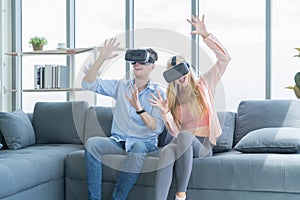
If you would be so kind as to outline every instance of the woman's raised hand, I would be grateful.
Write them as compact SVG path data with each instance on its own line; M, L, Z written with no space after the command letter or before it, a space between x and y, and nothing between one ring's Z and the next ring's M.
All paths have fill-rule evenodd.
M193 16L193 14L191 20L189 19L186 20L196 29L192 31L191 34L198 34L202 36L204 38L208 36L209 34L206 28L204 21L204 15L202 15L202 20L199 19L199 16Z

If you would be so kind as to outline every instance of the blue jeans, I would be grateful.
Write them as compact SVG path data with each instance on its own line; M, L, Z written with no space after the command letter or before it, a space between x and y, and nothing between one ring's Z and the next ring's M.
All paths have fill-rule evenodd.
M88 139L85 145L86 150L85 152L88 195L88 200L101 200L102 184L102 155L109 154L116 154L125 155L125 142L116 142L114 139L106 137L94 137ZM143 165L145 157L148 152L154 151L158 150L156 146L150 143L142 142L138 142L133 144L131 149L128 153L121 167L118 179L113 192L112 197L113 200L125 200L136 182ZM135 165L131 164L135 162Z

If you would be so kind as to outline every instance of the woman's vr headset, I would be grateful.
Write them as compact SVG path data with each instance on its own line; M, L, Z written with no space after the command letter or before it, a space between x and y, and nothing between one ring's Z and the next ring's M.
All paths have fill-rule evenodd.
M172 59L171 63L172 67L164 72L163 75L165 80L169 83L174 81L180 78L185 75L189 72L190 68L189 64L186 62L182 62L176 65L176 56L173 56Z
M127 50L125 56L125 60L131 62L133 64L138 63L136 62L143 64L150 63L154 63L155 61L155 56L151 54L151 53L146 50L142 49L133 49L131 50Z

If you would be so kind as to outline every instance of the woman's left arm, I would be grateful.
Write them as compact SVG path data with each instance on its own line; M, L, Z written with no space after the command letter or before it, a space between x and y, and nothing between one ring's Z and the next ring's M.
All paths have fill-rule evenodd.
M217 62L213 65L211 69L204 74L203 75L207 83L212 90L214 90L214 88L218 82L221 78L224 73L231 58L229 54L226 50L213 34L209 34L208 36L203 39L203 40L211 50L215 53L217 60Z
M199 16L192 16L191 20L187 18L187 20L194 28L194 30L190 33L192 34L196 34L200 35L203 39L203 40L211 50L213 50L217 58L217 61L210 70L203 75L201 76L206 79L205 80L212 91L213 91L216 85L221 78L231 58L230 57L228 53L218 40L216 39L214 35L208 32L205 24L204 15L202 15L202 19L199 18Z

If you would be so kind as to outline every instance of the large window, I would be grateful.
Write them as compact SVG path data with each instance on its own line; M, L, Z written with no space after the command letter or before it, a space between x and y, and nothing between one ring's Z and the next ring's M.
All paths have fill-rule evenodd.
M284 1L280 0L271 0L271 28L271 47L271 74L266 74L266 1L256 0L249 1L231 0L199 0L199 15L205 14L207 29L219 39L231 55L232 59L222 79L221 86L223 93L215 98L225 102L225 110L235 110L240 101L246 99L265 99L266 93L266 76L271 75L271 98L296 98L294 92L284 87L294 85L294 75L299 71L300 59L293 56L299 53L293 48L300 47L300 40L298 36L300 31L300 16L298 12L300 4L297 0ZM157 0L150 1L142 0L135 0L133 5L132 16L134 31L133 47L152 47L159 52L158 66L153 78L166 85L161 75L167 60L173 54L183 54L191 60L191 39L190 35L191 27L185 20L191 16L191 10L198 10L192 7L192 1L170 0L163 1ZM126 4L131 1L118 0L112 1L86 0L75 0L75 7L75 35L75 47L100 47L106 38L117 37L121 43L120 47L125 48L125 25L128 20L126 13ZM68 23L66 1L60 0L22 0L21 33L22 51L32 51L28 41L33 36L45 36L49 42L45 49L55 49L58 42L66 42L69 36L66 30ZM34 64L56 64L67 65L67 60L65 56L23 56L22 61L22 85L25 90L34 88L33 74ZM22 108L26 111L32 111L34 103L38 101L64 101L68 98L66 92L22 92ZM119 51L119 57L106 65L101 74L101 78L118 79L126 76L124 49ZM74 87L79 87L83 76L83 68L94 60L97 54L93 52L76 55L76 78ZM199 44L202 48L200 52L200 73L205 72L215 59L214 55L199 38ZM112 104L111 100L86 92L77 92L76 98L91 101L97 100L98 104ZM203 64L203 58L209 61Z
M156 63L156 68L152 73L152 79L161 84L165 89L167 85L162 75L164 70L166 70L166 63L170 56L181 55L190 61L191 61L191 37L190 35L191 27L186 19L191 17L191 1L173 0L153 0L150 2L146 0L137 0L134 5L134 25L135 30L134 35L134 47L150 47L155 49L158 54L158 60Z
M76 9L76 17L75 15L76 23L76 47L87 47L102 46L104 41L109 38L116 37L120 43L120 47L125 47L125 1L123 0L106 1L92 0L77 0L75 5ZM104 69L99 76L104 79L106 78L111 79L119 79L125 76L126 70L124 59L122 56L126 51L119 51L120 56L111 63L106 61ZM87 55L85 54L76 56L76 61L81 67L77 68L77 77L76 82L77 86L80 86L83 75L81 70L87 66L85 65L90 65L95 58L95 54L91 53ZM76 92L76 99L86 100L91 104L95 103L94 98L94 94L90 92ZM108 105L113 103L112 100L101 95L96 95L97 100L96 104Z
M292 57L298 53L298 51L294 49L300 47L300 17L299 13L300 7L300 1L296 0L283 1L281 0L273 0L272 13L272 28L272 42L272 50L273 54L272 59L272 98L276 98L285 99L290 98L292 99L297 98L292 90L285 89L286 86L295 86L294 78L295 74L300 71L300 57Z
M43 36L47 38L48 44L44 48L45 50L56 49L58 42L66 42L66 2L59 0L22 0L22 51L32 51L32 48L28 42L31 37L38 36ZM34 89L34 65L39 64L43 65L48 64L66 65L66 60L65 56L48 56L22 56L22 85L23 89ZM35 102L44 101L66 101L66 92L22 92L22 110L32 113Z
M222 79L225 94L226 108L230 110L235 110L240 101L246 99L265 99L265 9L265 1L257 0L248 1L232 0L202 0L200 4L201 13L204 13L206 17L207 27L208 30L216 35L231 55L232 59Z

